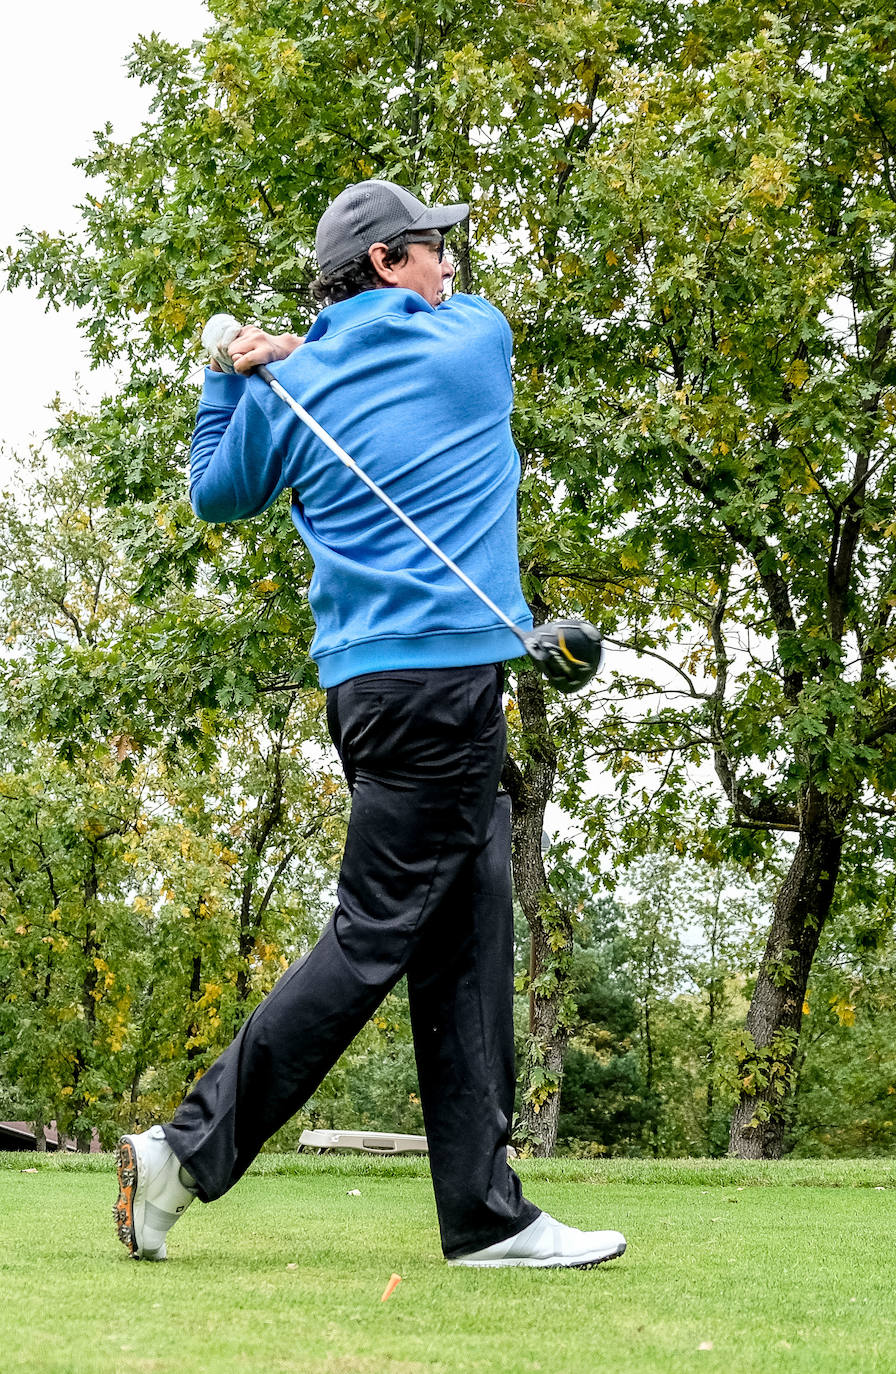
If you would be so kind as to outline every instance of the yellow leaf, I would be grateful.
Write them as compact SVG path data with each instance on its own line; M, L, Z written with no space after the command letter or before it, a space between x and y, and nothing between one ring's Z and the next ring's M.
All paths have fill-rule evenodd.
M786 380L797 390L801 389L809 377L809 370L805 362L801 359L795 359L791 364L786 374Z
M810 1006L807 999L803 1001L802 1014L806 1016L810 1015Z
M199 1006L208 1006L218 1000L222 993L223 989L222 985L212 982L206 983L204 995L199 1002Z
M830 1001L831 1008L836 1016L840 1025L846 1027L852 1027L855 1023L855 1010L854 1005L847 1002L845 998L841 997L832 997Z
M747 195L754 198L763 204L779 206L784 204L793 187L789 165L781 159L754 154L751 159L749 172L744 182L744 189Z
M616 253L612 250L608 250L605 255L607 264L614 267L619 264L619 259Z

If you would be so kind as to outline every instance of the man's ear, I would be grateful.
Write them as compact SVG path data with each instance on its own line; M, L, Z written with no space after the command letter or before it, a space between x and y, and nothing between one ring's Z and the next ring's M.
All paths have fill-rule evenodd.
M381 280L382 286L398 286L398 277L394 267L384 264L389 249L385 243L378 242L370 246L368 250L368 255L376 273Z

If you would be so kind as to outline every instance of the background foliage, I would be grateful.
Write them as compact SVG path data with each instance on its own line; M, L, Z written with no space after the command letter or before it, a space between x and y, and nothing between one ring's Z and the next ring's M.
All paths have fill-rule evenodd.
M308 663L307 561L281 501L258 520L219 529L194 521L182 489L199 328L216 309L300 332L309 319L314 223L332 195L362 176L390 176L431 198L471 200L472 224L455 242L460 288L483 291L505 309L516 336L516 438L523 464L520 546L527 593L538 617L584 612L629 650L584 701L551 700L530 671L518 672L510 706L515 879L521 908L520 1137L533 1150L723 1151L743 1153L888 1148L894 766L894 235L896 124L893 17L881 0L669 7L638 0L486 4L476 0L377 1L212 0L208 35L190 51L151 34L134 49L131 72L153 92L149 122L126 144L104 129L84 164L95 180L78 235L58 238L29 228L6 256L7 281L80 308L91 359L118 365L120 384L95 413L59 410L52 470L4 507L6 676L3 689L4 1071L12 1090L81 1133L172 1102L280 967L310 939L332 885L344 801L322 729L315 675ZM404 1120L416 1112L401 997L368 1032L313 1110L336 1117L348 1099L374 1120L390 1063ZM541 859L547 805L561 808L563 840Z

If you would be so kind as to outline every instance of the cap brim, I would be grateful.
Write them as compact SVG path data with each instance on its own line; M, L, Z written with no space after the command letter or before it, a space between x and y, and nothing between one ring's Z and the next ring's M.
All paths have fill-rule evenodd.
M459 223L469 216L469 205L465 203L457 203L449 205L438 205L430 207L416 220L409 227L415 231L430 229L442 231Z

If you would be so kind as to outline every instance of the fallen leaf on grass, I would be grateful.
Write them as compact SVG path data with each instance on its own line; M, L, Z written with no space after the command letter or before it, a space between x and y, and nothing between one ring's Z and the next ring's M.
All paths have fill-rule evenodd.
M297 1263L289 1263L285 1266L287 1270L294 1270L298 1268Z
M713 1342L709 1341L704 1341L697 1346L698 1350L703 1351L709 1351L713 1349Z

